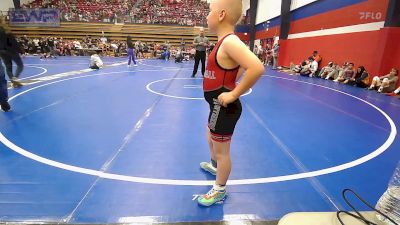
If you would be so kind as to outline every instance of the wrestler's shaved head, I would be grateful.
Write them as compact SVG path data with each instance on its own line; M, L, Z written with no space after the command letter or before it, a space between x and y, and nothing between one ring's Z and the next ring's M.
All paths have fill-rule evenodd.
M242 0L212 0L211 3L212 4L220 11L225 10L226 14L226 18L228 22L234 25L237 23L242 16Z

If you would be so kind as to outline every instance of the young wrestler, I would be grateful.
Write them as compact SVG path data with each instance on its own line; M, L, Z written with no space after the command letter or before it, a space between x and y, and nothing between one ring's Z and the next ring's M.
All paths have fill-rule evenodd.
M212 0L210 6L210 12L207 18L208 28L218 36L218 42L209 56L206 71L203 82L204 96L210 107L210 112L208 120L208 129L207 134L211 157L211 163L205 162L200 163L201 168L213 174L216 174L216 181L214 185L208 193L198 197L198 204L205 206L210 206L222 200L226 197L226 184L231 171L231 164L230 151L231 137L234 131L235 126L241 114L242 109L239 97L255 84L264 71L264 67L260 61L234 33L234 28L241 16L242 10L242 0ZM236 82L246 69L246 73L241 82L236 87Z

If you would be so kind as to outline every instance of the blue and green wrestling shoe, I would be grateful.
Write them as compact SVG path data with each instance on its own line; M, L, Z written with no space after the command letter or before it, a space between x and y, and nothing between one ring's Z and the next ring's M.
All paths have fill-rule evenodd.
M207 207L217 203L221 203L226 199L227 195L226 190L215 190L213 187L208 193L203 195L199 196L197 200L199 205Z
M202 169L207 172L208 172L213 175L215 176L217 172L217 168L216 168L209 162L201 162L200 165L201 169Z

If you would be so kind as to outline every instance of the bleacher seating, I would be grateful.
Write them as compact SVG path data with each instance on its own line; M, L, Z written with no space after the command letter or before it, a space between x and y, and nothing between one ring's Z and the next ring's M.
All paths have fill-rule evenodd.
M112 22L137 23L160 24L170 24L194 26L203 26L207 23L205 19L209 11L207 2L203 0L97 0L93 1L75 0L35 0L28 4L24 4L23 7L28 8L58 8L62 14L62 20L67 21L98 22Z
M62 22L60 27L56 29L49 27L6 27L7 30L11 30L16 36L21 36L26 35L31 38L39 38L51 36L52 37L62 37L65 39L76 39L80 40L89 35L94 38L99 38L104 35L110 40L116 40L125 41L127 36L130 35L134 41L138 40L143 42L152 43L164 43L165 41L169 41L171 45L179 46L183 38L186 44L191 44L195 36L198 35L198 29L194 27L157 25L143 24L135 24L113 25L106 23L94 23L72 22ZM209 34L206 29L206 36L209 37L210 41L215 43L217 39L216 35Z

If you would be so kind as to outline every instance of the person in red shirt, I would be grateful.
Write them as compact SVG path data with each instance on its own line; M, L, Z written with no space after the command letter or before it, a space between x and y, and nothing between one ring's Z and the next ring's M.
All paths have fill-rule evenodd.
M197 197L198 204L204 206L210 206L225 199L226 195L226 186L231 170L231 164L230 150L231 138L237 122L240 117L242 109L239 97L255 84L264 71L264 67L260 61L234 33L234 28L236 24L241 17L242 11L242 0L216 0L211 2L210 7L210 12L207 18L207 22L209 30L216 33L218 37L218 42L209 56L203 83L204 96L210 108L208 120L208 131L207 131L211 157L211 162L204 162L200 163L200 167L206 171L216 175L216 182L208 193ZM241 76L245 70L246 72L240 83L236 86L236 82Z

